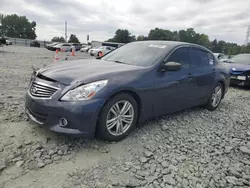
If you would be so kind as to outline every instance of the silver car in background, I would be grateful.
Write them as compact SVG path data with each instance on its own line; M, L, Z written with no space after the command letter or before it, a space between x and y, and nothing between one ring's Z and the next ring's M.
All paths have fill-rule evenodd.
M82 52L86 52L92 47L90 46L84 46L79 50Z
M68 43L60 43L58 44L52 47L54 48L51 50L55 51L56 50L63 51L67 52L72 50L72 49L75 47Z
M113 50L117 48L109 46L108 46L101 46L99 47L90 49L89 52L90 55L99 57L104 55Z
M215 56L215 58L216 56L219 61L220 59L220 62L224 63L228 63L229 61L229 56L228 56L223 53L213 53Z

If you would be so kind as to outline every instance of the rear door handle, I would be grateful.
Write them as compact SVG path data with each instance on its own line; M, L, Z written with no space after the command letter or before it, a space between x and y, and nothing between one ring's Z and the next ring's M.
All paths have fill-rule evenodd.
M216 73L216 69L213 69L212 73L215 74Z

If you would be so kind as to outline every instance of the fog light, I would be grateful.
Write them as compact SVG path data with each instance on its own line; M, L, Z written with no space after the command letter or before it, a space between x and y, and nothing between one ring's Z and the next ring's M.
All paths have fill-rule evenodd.
M67 119L63 118L60 118L59 121L59 125L63 127L67 126L68 122Z

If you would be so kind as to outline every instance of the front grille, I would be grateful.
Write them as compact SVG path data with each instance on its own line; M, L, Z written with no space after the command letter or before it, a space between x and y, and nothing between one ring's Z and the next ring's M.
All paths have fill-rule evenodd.
M30 94L35 97L44 98L48 98L52 97L53 93L54 95L55 93L58 89L52 86L48 86L48 85L43 83L33 82L31 85L30 90Z

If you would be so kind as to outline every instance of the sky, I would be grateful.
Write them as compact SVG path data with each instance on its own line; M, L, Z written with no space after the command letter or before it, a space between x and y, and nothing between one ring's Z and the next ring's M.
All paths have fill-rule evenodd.
M68 24L68 36L72 33L76 35L82 42L86 42L86 35L90 34L90 41L95 40L102 41L113 37L116 29L128 29L134 35L148 35L150 29L159 28L173 30L179 30L193 27L196 32L208 34L210 40L216 39L241 44L245 42L247 27L250 26L250 0L142 0L51 0L0 0L0 13L7 14L12 14L25 15L29 20L37 23L36 33L39 40L49 40L55 36L65 36L65 32L64 28L66 19Z

